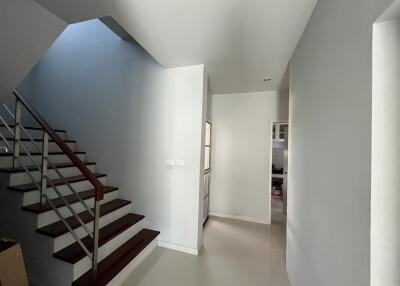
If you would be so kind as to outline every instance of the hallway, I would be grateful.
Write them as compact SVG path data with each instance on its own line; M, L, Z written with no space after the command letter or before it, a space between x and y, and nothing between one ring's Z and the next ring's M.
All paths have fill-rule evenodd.
M155 286L159 285L168 286L251 286L289 286L285 268L285 227L283 215L274 208L273 215L273 224L269 226L212 217L206 226L203 252L197 257L158 247L136 271L125 282L124 286Z

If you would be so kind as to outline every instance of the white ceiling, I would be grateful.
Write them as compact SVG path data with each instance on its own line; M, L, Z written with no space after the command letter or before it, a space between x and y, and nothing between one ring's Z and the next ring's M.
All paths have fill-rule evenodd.
M93 8L98 1L90 0L35 0L68 22L80 20L93 14L92 9L96 9L98 16L110 15L116 20L161 64L166 67L174 67L206 63L208 68L211 93L227 93L287 89L287 69L288 63L312 12L317 0L167 0L103 0L103 8ZM74 14L75 9L64 6L72 2L78 3L82 7L80 15ZM273 77L271 82L262 81L265 76Z

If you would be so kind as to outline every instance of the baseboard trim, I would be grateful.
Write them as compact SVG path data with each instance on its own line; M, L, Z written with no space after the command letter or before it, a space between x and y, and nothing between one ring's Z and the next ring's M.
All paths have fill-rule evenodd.
M199 250L192 248L187 247L163 241L158 240L158 246L181 252L186 253L193 255L199 255Z
M237 220L248 222L256 223L258 224L269 225L268 221L254 219L254 218L243 216L239 216L227 214L220 213L214 212L209 212L210 217L211 216L225 218Z

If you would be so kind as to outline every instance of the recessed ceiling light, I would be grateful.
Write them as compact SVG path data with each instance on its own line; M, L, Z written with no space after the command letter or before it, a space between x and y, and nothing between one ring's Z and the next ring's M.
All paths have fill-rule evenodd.
M269 82L273 79L270 77L266 77L262 80L265 82Z

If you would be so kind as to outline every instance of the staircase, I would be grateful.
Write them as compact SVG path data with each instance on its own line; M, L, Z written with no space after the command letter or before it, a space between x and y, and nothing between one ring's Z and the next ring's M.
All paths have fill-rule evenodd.
M23 250L29 277L34 285L120 285L130 273L156 246L159 232L144 228L144 216L131 212L131 202L119 198L119 188L106 185L107 175L96 172L96 164L86 160L85 153L76 150L76 141L67 139L65 130L53 130L37 111L31 107L25 99L15 92L15 114L7 105L3 104L6 116L0 116L0 205L2 213L0 219L0 236L10 237L20 242ZM27 113L30 122L34 122L39 127L25 127L20 118L27 118L23 112Z

